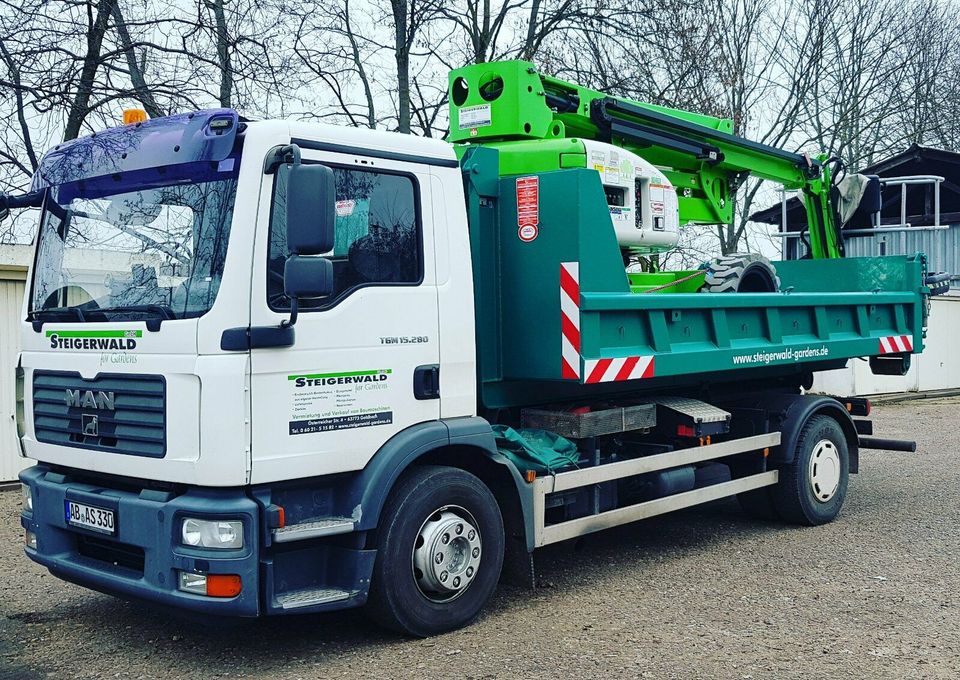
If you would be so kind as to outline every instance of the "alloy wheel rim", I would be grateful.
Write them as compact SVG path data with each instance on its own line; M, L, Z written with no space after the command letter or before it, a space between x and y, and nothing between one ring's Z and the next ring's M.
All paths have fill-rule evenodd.
M448 602L461 596L476 579L482 555L482 538L475 519L467 510L459 506L450 505L442 507L430 514L421 526L414 543L412 555L412 570L417 585L423 596L434 602Z

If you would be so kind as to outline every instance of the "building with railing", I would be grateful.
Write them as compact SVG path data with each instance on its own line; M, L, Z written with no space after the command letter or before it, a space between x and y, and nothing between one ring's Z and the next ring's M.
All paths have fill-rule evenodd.
M814 390L845 395L902 392L925 392L960 389L960 359L955 348L960 332L960 153L913 145L905 151L865 168L861 173L879 177L878 214L864 212L854 217L843 230L845 257L858 257L926 253L929 271L951 273L949 294L932 298L931 315L923 354L913 357L912 366L905 376L874 376L865 361L851 361L847 368L817 375ZM786 195L780 202L750 216L753 221L776 225L784 259L797 259L806 255L806 235L802 230L806 222L803 204L797 197Z

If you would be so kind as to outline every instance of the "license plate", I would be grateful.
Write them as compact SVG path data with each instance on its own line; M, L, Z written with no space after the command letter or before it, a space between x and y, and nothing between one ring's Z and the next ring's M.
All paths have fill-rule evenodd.
M65 504L65 516L68 524L81 527L102 533L113 535L116 531L115 514L113 510L100 508L67 500Z

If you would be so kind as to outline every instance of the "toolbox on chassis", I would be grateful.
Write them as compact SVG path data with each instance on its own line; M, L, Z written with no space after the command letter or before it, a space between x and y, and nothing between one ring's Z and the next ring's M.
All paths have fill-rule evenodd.
M3 209L36 206L42 215L30 285L24 304L16 413L22 453L38 463L21 474L26 555L60 577L101 591L210 615L243 616L312 612L364 605L379 622L412 635L427 635L464 625L476 617L503 573L532 576L531 552L540 546L722 497L736 496L750 513L813 526L835 518L872 429L867 402L802 394L813 373L865 356L878 372L902 372L922 345L930 278L922 256L846 259L830 196L830 165L735 138L725 121L616 100L541 76L529 64L473 66L450 75L455 145L374 131L272 121L249 122L224 109L143 121L63 144L45 155L28 195L3 197ZM727 257L696 271L627 273L623 261L669 249L681 224L723 219L730 182L750 171L809 192L811 260L773 263L754 257Z

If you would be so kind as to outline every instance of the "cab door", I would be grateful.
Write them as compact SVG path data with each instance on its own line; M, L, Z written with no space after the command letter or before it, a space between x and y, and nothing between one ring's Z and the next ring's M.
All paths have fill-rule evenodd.
M334 153L300 140L303 163L323 163L333 169L336 183L336 225L333 251L325 255L333 263L334 293L322 299L300 300L293 347L251 349L252 484L361 469L386 441L405 428L440 417L438 300L435 267L430 175L428 168L417 163L339 152ZM253 278L251 322L254 326L277 325L289 317L289 301L283 294L283 265L286 257L284 195L288 166L281 166L273 175L264 175Z

